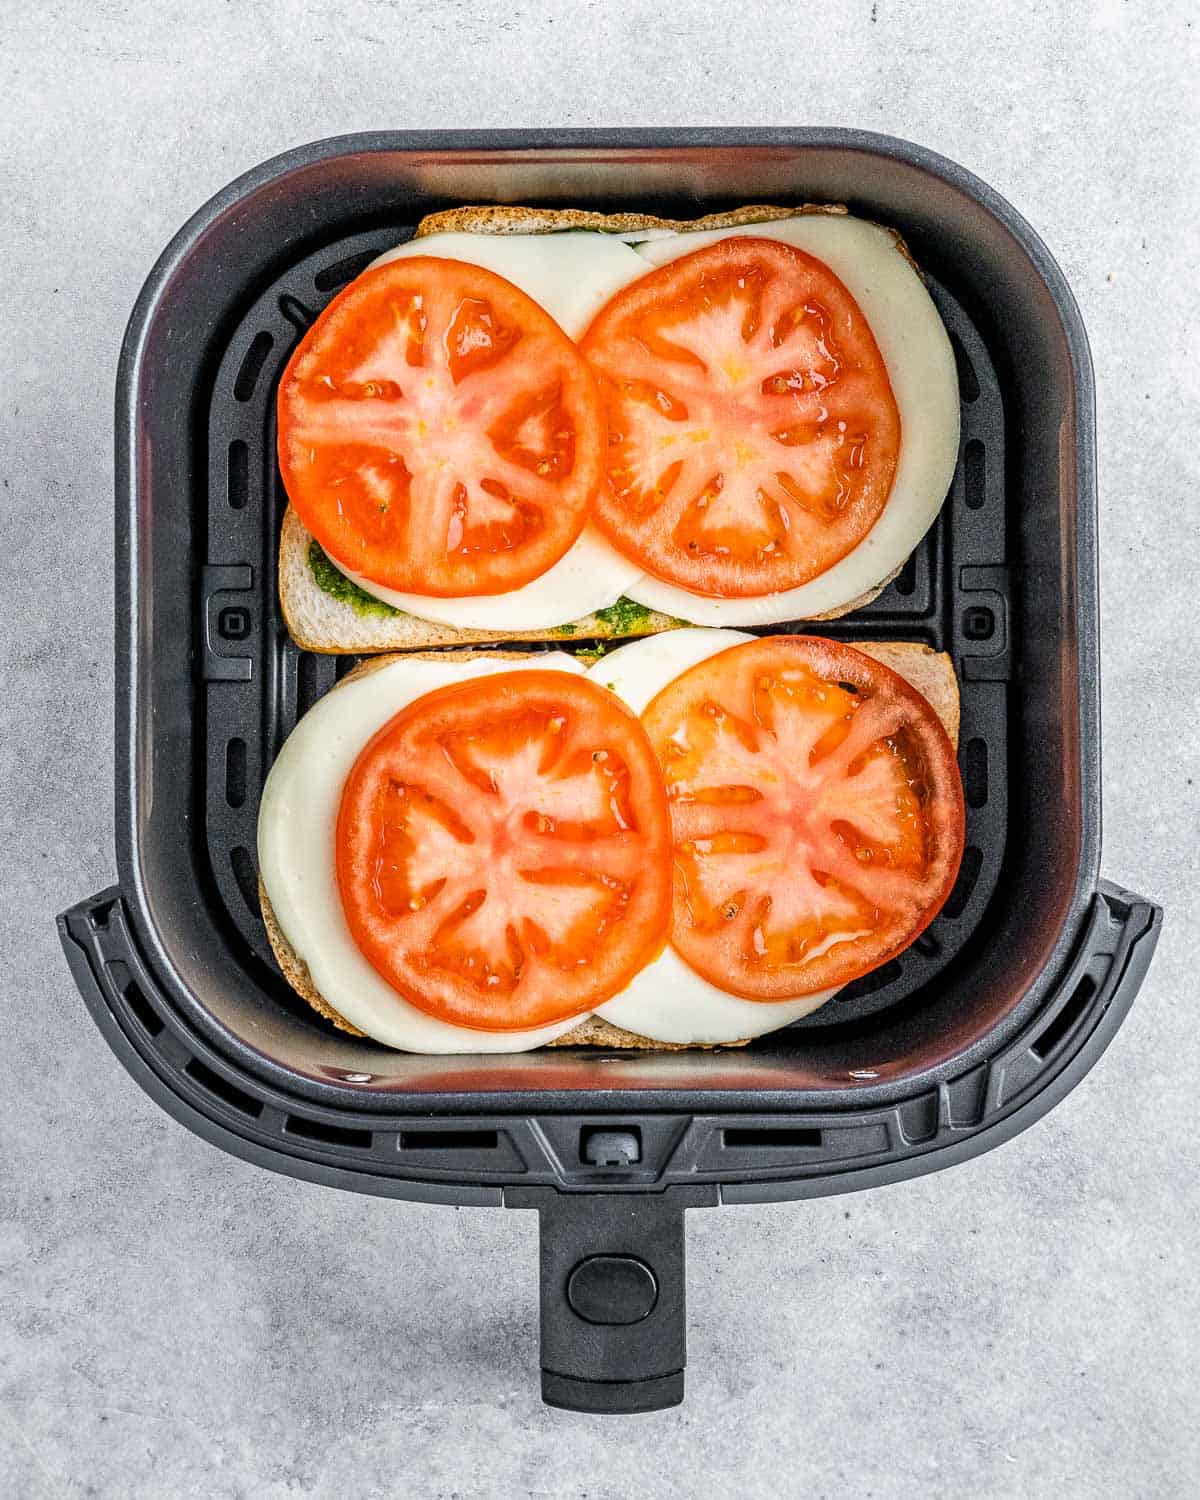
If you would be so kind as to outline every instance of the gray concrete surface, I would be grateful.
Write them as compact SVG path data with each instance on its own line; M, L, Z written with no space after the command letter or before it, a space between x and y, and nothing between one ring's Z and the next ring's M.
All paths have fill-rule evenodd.
M316 0L164 6L160 0L0 2L0 473L3 477L0 944L0 1494L7 1500L59 1497L584 1497L787 1496L1182 1497L1198 1492L1196 1134L1200 675L1194 651L1198 541L1198 15L1188 0L991 6L852 0L840 4L596 3ZM166 1118L121 1071L84 1013L59 955L52 914L111 879L111 395L116 353L126 313L155 254L184 217L237 172L295 142L365 127L825 122L873 127L928 143L982 173L1026 213L1061 259L1082 304L1098 369L1103 548L1106 872L1163 901L1169 920L1150 980L1112 1051L1064 1105L1027 1135L975 1164L863 1197L694 1216L690 1231L690 1394L681 1410L614 1423L544 1410L535 1396L535 1228L530 1216L395 1205L277 1179L222 1155Z

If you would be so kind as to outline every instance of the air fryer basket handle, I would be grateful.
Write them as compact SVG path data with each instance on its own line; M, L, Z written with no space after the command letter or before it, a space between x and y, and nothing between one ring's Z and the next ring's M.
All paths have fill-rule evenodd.
M937 1127L880 1165L830 1159L822 1172L752 1181L730 1172L719 1186L690 1180L657 1187L672 1169L692 1175L699 1164L684 1153L673 1168L666 1150L655 1185L620 1188L606 1162L589 1159L571 1174L561 1158L553 1166L564 1186L497 1184L482 1201L477 1183L437 1182L380 1174L374 1162L317 1160L297 1150L298 1135L288 1127L313 1105L270 1088L248 1070L233 1074L237 1097L266 1105L247 1128L243 1111L235 1123L195 1073L196 1039L144 957L130 921L129 900L117 886L90 897L58 916L59 935L75 981L111 1048L151 1097L203 1138L261 1166L339 1187L431 1201L497 1203L539 1211L542 1393L546 1403L569 1410L610 1414L650 1412L679 1404L684 1397L685 1335L684 1212L687 1208L813 1196L879 1185L977 1156L1030 1124L1072 1090L1109 1044L1142 982L1159 935L1163 913L1154 903L1102 880L1079 945L1055 995L1006 1048L964 1077L967 1096L960 1102L954 1079L936 1089ZM906 1140L898 1105L894 1142Z
M540 1305L542 1396L548 1405L575 1411L606 1414L649 1412L674 1406L683 1401L685 1354L684 1208L716 1205L716 1187L685 1186L654 1193L561 1193L553 1189L511 1189L504 1195L507 1206L538 1208L540 1231Z

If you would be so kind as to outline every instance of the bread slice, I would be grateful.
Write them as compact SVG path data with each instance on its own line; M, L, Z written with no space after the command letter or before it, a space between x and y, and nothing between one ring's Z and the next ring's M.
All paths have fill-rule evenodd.
M855 642L855 647L896 672L926 698L942 723L953 744L957 746L960 720L959 692L951 658L922 644L906 642ZM279 925L260 876L259 895L264 924L271 947L287 982L309 1005L339 1029L359 1037L367 1035L341 1015L321 994L304 963ZM673 1051L700 1048L711 1050L711 1044L664 1043L633 1033L592 1014L549 1046L591 1045L604 1048ZM350 682L387 666L391 657L375 657L358 665L341 681ZM517 651L486 652L465 650L454 657L465 662L483 656L521 661L529 654ZM446 660L443 653L413 653L436 660ZM746 1046L745 1040L719 1044L723 1046Z
M960 727L960 695L951 657L919 643L898 641L876 642L855 642L847 643L879 662L901 677L929 703L945 729L952 745L957 749Z
M845 204L803 204L792 206L755 204L708 214L686 221L633 212L606 213L590 210L537 208L506 205L466 206L426 215L419 223L413 237L417 239L444 232L458 232L505 235L563 232L569 230L587 230L631 236L639 231L686 233L745 227L807 215L848 216L849 210ZM899 252L920 275L924 275L900 232L890 225L877 225L891 236Z
M465 629L433 623L389 608L344 580L333 593L322 587L311 564L312 538L290 506L284 517L279 556L279 594L290 635L302 649L327 653L366 653L498 642L633 637L654 633L686 623L622 599L612 610L588 615L567 624L543 630L510 631ZM617 234L663 231L686 232L742 227L809 214L847 215L844 204L805 204L794 207L759 204L682 220L630 212L607 214L590 210L537 208L503 205L465 206L428 215L418 224L414 239L445 232L502 235L549 233L581 229ZM895 577L898 569L876 586L836 610L810 617L817 621L837 618L872 602ZM899 233L890 229L900 252L913 261ZM325 560L323 576L337 575L332 563Z
M284 515L279 548L279 595L284 618L293 641L302 649L320 653L355 654L419 650L500 642L564 641L639 637L677 627L684 622L622 598L615 606L560 626L538 630L509 631L469 629L434 623L394 609L357 588L337 571L319 548L291 506ZM335 593L322 585L317 572L337 589Z
M626 235L642 231L696 232L746 226L809 214L847 215L848 209L843 204L805 204L794 207L757 204L685 220L634 212L605 213L591 210L538 208L506 205L480 205L459 207L427 215L419 222L414 239L445 232L510 235L585 230Z

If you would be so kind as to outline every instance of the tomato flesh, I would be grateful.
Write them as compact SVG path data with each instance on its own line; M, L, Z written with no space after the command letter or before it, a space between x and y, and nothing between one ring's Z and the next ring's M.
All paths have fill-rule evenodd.
M771 637L733 647L681 674L648 706L643 718L664 773L673 826L675 873L673 945L688 964L712 983L744 998L772 1001L843 985L886 962L922 932L949 895L962 856L964 819L961 783L952 745L930 705L895 673L849 646L809 637Z
M493 1031L532 1028L588 1011L618 992L665 944L671 913L670 819L656 762L640 721L611 694L580 676L527 670L484 677L427 694L396 715L364 748L346 781L336 830L336 869L342 904L352 935L373 966L410 1003L453 1024Z
M614 296L589 327L581 346L599 379L609 430L606 479L596 498L596 519L616 546L656 576L703 595L750 597L797 587L825 571L858 544L878 519L890 493L899 453L900 418L884 362L865 318L848 290L823 263L787 244L739 235L718 241L653 271Z
M413 256L368 271L335 299L303 338L283 374L278 397L278 456L285 487L302 520L332 558L350 571L391 589L447 597L493 594L516 589L549 569L578 538L601 475L604 421L593 379L574 344L530 297L491 271L439 258Z

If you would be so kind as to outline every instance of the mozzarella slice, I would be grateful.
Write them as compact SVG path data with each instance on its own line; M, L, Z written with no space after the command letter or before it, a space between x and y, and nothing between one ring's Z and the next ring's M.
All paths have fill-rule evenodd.
M345 918L335 878L335 835L337 816L345 780L364 745L394 714L421 695L448 684L513 669L514 662L503 659L464 661L403 658L336 688L314 706L294 728L269 774L261 798L258 829L259 864L264 886L280 927L307 968L316 987L335 1010L370 1036L398 1049L426 1053L502 1053L522 1051L547 1043L579 1024L578 1016L532 1031L492 1033L460 1027L431 1016L406 1002L372 966L356 945ZM533 656L521 667L582 673L582 665L563 653Z
M658 958L638 973L620 994L597 1009L596 1014L612 1024L660 1042L718 1044L757 1037L787 1025L815 1011L839 991L835 988L787 1001L758 1002L739 998L715 987L692 970L670 946Z
M943 323L917 272L898 250L892 233L880 226L845 215L813 214L762 224L657 237L636 246L647 263L658 267L722 238L738 235L770 238L787 242L823 261L844 283L867 318L887 367L901 419L901 448L894 482L884 511L864 539L833 567L798 588L750 599L710 599L646 574L625 592L645 606L703 625L761 625L811 617L839 608L872 589L904 563L937 516L952 480L958 452L960 412L955 358Z
M599 233L573 231L554 234L497 236L450 232L410 241L378 256L371 267L414 256L431 256L461 261L493 271L520 288L550 314L569 336L577 339L602 305L619 289L647 272L645 262L627 243ZM595 526L589 524L569 551L542 575L520 588L500 595L440 598L391 590L343 567L341 571L367 593L413 616L457 628L505 631L548 630L612 605L641 579L641 568L614 549Z
M565 231L541 234L493 235L458 232L438 233L407 242L380 255L368 269L402 258L432 256L479 266L505 278L543 307L572 339L578 339L601 307L619 290L646 273L646 264L639 252L619 238L594 231Z
M785 1001L760 1002L742 999L720 990L692 970L671 947L638 973L620 994L599 1007L595 1013L615 1025L658 1041L712 1044L753 1037L780 1028L814 1011L838 992L836 988ZM588 675L623 699L639 715L656 695L682 672L715 654L754 637L744 632L729 630L681 629L629 643L596 661Z
M682 628L632 641L600 657L589 670L589 676L621 698L636 714L642 715L652 699L680 674L721 651L756 638L747 632L725 629Z
M507 631L551 629L613 604L623 595L628 595L643 576L640 567L617 552L594 525L588 524L572 547L548 570L516 590L503 594L454 598L438 598L390 590L337 564L342 572L365 591L395 607L420 618L458 628Z

